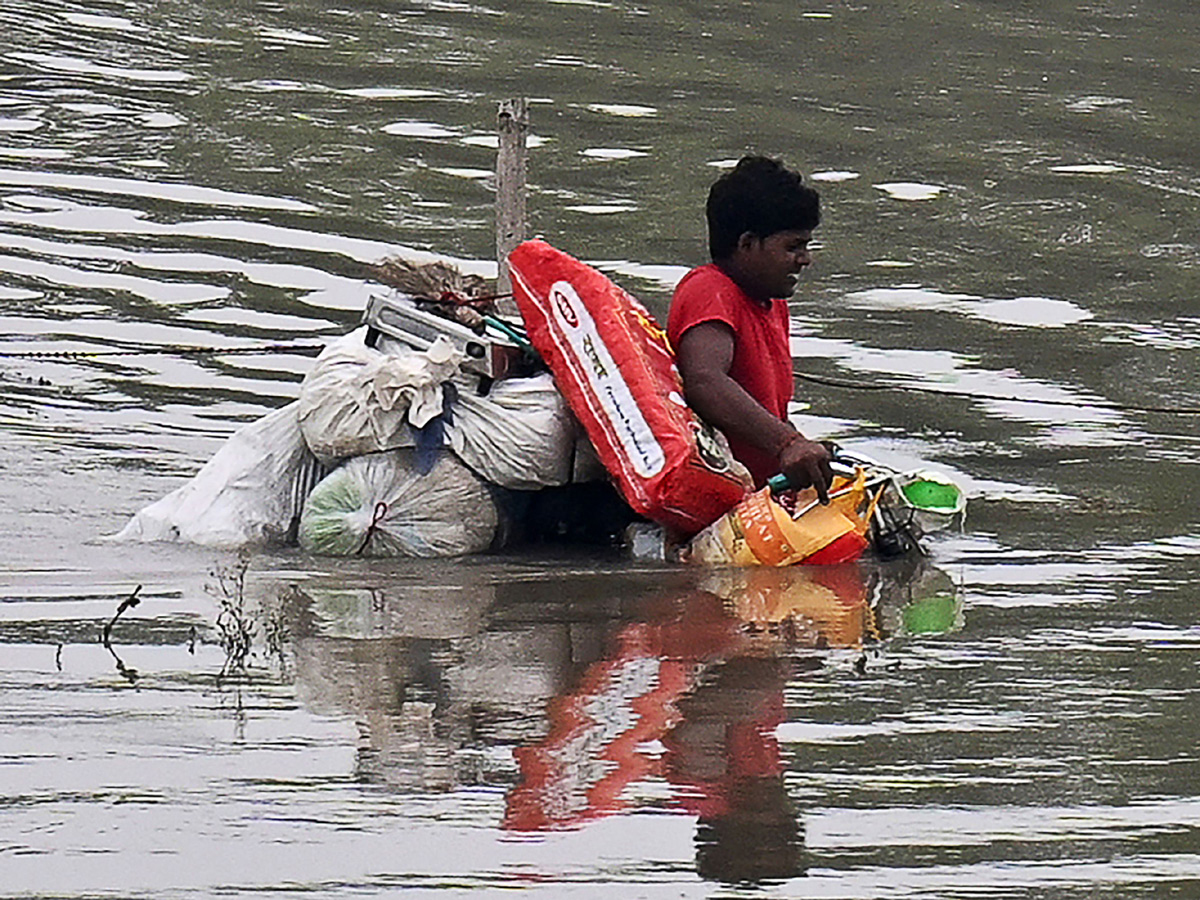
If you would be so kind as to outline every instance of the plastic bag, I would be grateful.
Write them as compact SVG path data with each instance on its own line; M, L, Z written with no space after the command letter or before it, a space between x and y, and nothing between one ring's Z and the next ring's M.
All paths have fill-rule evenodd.
M404 449L352 458L323 479L310 493L299 522L298 542L307 551L321 555L383 557L438 557L463 555L487 550L495 538L500 519L498 508L486 484L449 453L443 453L427 475L417 473L414 451Z
M868 545L869 516L859 513L866 499L866 476L861 468L854 479L836 478L831 486L829 505L821 505L813 488L794 492L794 512L785 507L766 487L752 494L694 538L683 557L688 561L701 564L751 566L786 566L799 563L834 564L856 559Z
M230 547L269 542L286 542L298 516L309 488L324 474L324 470L309 451L300 433L297 403L293 402L237 430L192 479L176 490L138 512L112 540L129 541L184 541L209 546Z
M409 426L422 428L443 411L443 386L457 371L463 355L446 340L438 339L426 352L400 346L393 352L384 352L365 345L365 325L332 343L323 351L302 384L299 401L299 419L304 438L314 455L326 462L413 444Z

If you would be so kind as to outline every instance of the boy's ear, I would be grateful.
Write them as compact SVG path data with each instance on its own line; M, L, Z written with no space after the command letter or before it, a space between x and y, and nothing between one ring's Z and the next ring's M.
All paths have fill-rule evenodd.
M736 247L740 251L746 251L750 250L755 242L759 240L758 236L752 232L746 231L739 236Z

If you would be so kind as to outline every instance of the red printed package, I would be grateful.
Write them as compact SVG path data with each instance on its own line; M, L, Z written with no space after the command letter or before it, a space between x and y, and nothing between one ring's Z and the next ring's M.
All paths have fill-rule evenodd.
M598 271L540 240L521 243L508 257L515 297L530 339L550 369L557 384L630 506L641 515L689 535L703 529L747 495L750 482L744 468L734 461L722 436L701 422L684 401L681 379L666 334L642 304Z

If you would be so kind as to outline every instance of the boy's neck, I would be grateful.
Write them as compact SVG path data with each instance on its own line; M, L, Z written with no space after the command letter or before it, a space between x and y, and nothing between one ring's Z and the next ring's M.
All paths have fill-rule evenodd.
M737 261L734 257L726 257L722 259L713 260L713 264L737 285L747 297L751 299L755 304L765 309L769 309L773 304L773 298L759 296L751 289L751 284L739 267Z

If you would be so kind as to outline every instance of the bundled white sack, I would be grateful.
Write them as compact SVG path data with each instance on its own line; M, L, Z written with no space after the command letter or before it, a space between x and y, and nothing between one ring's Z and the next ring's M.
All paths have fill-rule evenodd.
M576 423L549 373L494 381L485 397L478 394L479 377L458 367L462 357L447 344L439 350L439 340L428 351L418 351L383 335L377 349L365 345L365 325L337 340L323 352L301 386L300 423L307 445L320 460L329 463L353 456L415 446L414 428L422 428L448 407L443 429L445 442L463 462L486 481L511 490L534 490L570 482L577 435Z
M444 384L456 373L463 356L448 340L439 338L425 352L403 347L403 352L384 352L365 345L366 325L326 346L302 384L299 399L299 425L310 450L325 463L382 450L413 445L409 425L420 428L443 412Z
M299 515L306 493L325 471L309 451L300 433L297 403L293 402L237 430L192 479L176 490L138 512L112 540L131 541L182 541L217 547L239 547L243 545L286 541Z
M488 486L448 452L442 452L432 470L423 476L416 468L415 451L403 449L353 458L325 477L310 493L299 522L299 545L310 552L322 555L384 557L445 557L481 552L491 547L501 517Z
M577 434L575 419L549 373L544 372L533 376L504 379L494 383L486 396L479 396L465 379L456 380L456 396L451 405L451 420L445 428L446 439L460 459L487 481L512 490L532 490L565 484L571 481Z

